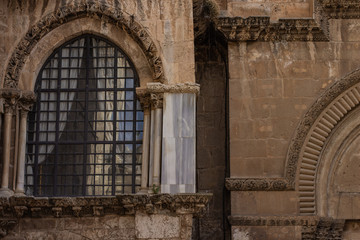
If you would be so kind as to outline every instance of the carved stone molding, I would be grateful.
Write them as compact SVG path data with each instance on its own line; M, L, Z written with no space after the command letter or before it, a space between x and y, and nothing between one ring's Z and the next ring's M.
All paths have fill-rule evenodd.
M192 93L199 94L200 90L200 85L196 83L187 83L169 84L153 83L149 83L148 82L147 87L148 92L155 93L166 93L164 92L173 93Z
M283 41L281 40L290 41L329 41L327 25L320 26L314 19L281 19L277 22L270 22L270 17L249 17L245 19L240 17L222 17L217 19L217 29L224 34L229 41Z
M349 19L356 19L360 18L360 2L357 0L318 0L323 7L323 11L331 18L340 19L338 18Z
M264 217L250 216L238 216L229 216L229 221L232 226L262 226L266 227L279 226L300 226L302 235L301 239L305 240L322 239L341 239L345 224L345 220L341 220L329 218L322 218L314 216L310 217L300 216L268 216Z
M231 191L279 191L290 190L294 189L292 187L286 179L282 178L270 178L266 179L266 178L262 179L254 178L226 178L225 183L226 188Z
M174 194L176 195L164 194L147 195L137 194L130 195L123 195L107 197L51 197L47 198L25 197L20 197L0 198L0 206L3 210L1 216L5 218L38 217L47 217L51 216L58 217L64 217L101 216L109 214L130 215L137 213L143 213L150 214L163 213L167 212L181 214L192 214L199 217L205 210L213 194Z
M15 88L18 86L19 76L27 57L39 40L54 29L65 23L78 18L87 17L99 18L113 24L126 31L139 45L145 54L154 74L153 79L163 82L164 80L162 61L155 44L146 29L139 23L134 20L134 17L122 11L118 8L108 4L104 1L99 1L85 0L83 1L73 2L57 9L52 13L47 15L34 25L30 29L19 43L10 58L6 71L3 87L6 88Z

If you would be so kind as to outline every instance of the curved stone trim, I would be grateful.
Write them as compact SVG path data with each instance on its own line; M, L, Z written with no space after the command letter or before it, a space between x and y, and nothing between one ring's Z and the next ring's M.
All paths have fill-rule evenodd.
M139 213L154 214L164 212L171 212L179 214L193 214L198 217L204 212L213 194L177 194L173 195L167 194L156 194L152 195L134 194L122 195L106 197L52 197L46 198L26 197L20 197L0 198L0 202L1 216L5 216L8 218L33 217L47 217L51 216L58 217L70 217L101 216L109 214L132 215Z
M315 186L317 169L321 154L324 148L325 143L336 125L353 109L359 105L360 101L360 83L359 83L349 89L347 89L345 93L340 96L324 109L314 125L313 125L303 146L303 151L300 160L299 180L300 212L302 214L315 214L316 210L315 208L316 204L315 199Z
M142 25L136 22L133 17L124 13L119 9L107 4L102 1L95 1L87 0L83 2L75 4L71 4L61 7L54 12L44 17L28 31L24 38L20 41L9 60L3 84L3 88L17 88L19 79L19 75L27 57L38 41L52 30L67 22L71 21L78 18L87 17L101 18L125 30L139 45L145 54L153 71L153 79L163 82L164 78L162 62L156 47L149 34Z

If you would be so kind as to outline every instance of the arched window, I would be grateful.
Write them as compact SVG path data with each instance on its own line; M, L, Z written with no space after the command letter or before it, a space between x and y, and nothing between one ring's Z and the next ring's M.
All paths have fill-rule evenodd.
M140 185L143 120L143 113L139 103L136 99L135 88L140 85L134 67L127 56L111 42L97 36L86 34L69 41L57 49L47 60L39 74L35 88L37 96L37 101L28 118L28 131L26 165L26 180L25 187L27 195L44 196L111 195L136 192Z

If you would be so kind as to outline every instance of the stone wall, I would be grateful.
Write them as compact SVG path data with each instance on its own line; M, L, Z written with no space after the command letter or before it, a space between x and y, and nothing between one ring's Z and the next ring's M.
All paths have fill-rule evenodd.
M20 219L18 223L8 234L4 239L25 239L29 240L46 239L71 239L75 240L80 239L121 239L125 240L136 239L157 239L166 240L170 239L175 240L191 239L192 215L177 215L157 214L153 215L137 214L134 216L127 216L109 215L101 217L82 217L76 218L72 217L56 218L53 217L37 219L27 218Z

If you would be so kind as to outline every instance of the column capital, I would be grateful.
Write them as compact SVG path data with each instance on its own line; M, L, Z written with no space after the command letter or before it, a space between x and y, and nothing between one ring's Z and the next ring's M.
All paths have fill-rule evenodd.
M2 105L1 110L6 114L12 114L15 112L17 103L21 95L21 91L17 89L11 89L7 88L9 89L2 89L0 90L1 104Z
M141 106L144 111L144 112L150 110L151 106L151 100L150 93L146 91L142 90L137 90L137 96L140 102Z
M31 108L36 101L36 96L34 92L30 91L22 91L21 94L21 96L18 102L18 107L21 112L26 112L30 111Z
M152 103L153 108L157 109L158 108L162 108L163 106L163 95L165 94L161 93L150 93L151 105Z

